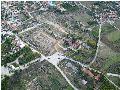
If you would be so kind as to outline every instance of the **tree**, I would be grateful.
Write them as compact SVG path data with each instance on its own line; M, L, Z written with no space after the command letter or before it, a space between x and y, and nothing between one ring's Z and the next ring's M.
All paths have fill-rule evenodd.
M95 40L89 39L88 41L87 39L87 44L93 48L96 48L97 44Z
M1 90L8 90L9 79L11 79L7 76L4 76L4 78L1 82Z

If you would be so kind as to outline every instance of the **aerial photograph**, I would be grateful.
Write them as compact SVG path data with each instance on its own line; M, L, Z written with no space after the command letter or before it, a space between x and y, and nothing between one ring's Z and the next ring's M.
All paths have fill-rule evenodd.
M1 36L1 90L120 90L120 1L58 1L51 1L47 0L43 1L9 1L1 1Z

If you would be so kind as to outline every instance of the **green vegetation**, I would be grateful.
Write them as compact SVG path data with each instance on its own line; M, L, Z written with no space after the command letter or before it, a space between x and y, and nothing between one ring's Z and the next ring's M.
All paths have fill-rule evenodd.
M15 30L11 32L14 32L12 33L18 34L19 30Z
M113 45L114 43L116 46L120 46L120 37L118 40L114 41Z
M29 65L29 68L26 68L26 70L16 71L14 75L13 75L9 81L10 82L7 90L25 90L29 89L33 90L36 89L37 86L39 90L67 90L67 86L69 86L69 85L66 81L62 76L60 73L53 65L46 61L42 61L44 62L36 62L33 64ZM28 83L30 82L32 81L32 83ZM30 86L33 85L35 86Z
M116 31L109 33L107 36L108 40L114 42L120 39L120 31Z
M120 74L120 61L118 62L117 62L109 67L109 68L108 72L118 74Z
M6 64L11 62L15 60L19 57L20 53L19 51L13 54L8 54L3 57L2 60L1 64L3 65L7 65Z
M117 90L114 85L109 82L106 77L102 77L101 80L101 82L103 82L99 89L100 90Z
M33 53L31 49L27 46L26 46L15 53L12 54L8 52L12 51L13 46L12 41L13 40L9 38L7 39L6 40L1 46L2 56L2 60L1 64L3 65L7 65L6 64L11 62L15 60L21 55L23 55L22 61L20 61L20 64L26 63L40 56L38 53Z
M68 86L66 90L75 90L70 86Z
M7 76L5 76L3 80L1 82L1 90L8 90L9 79L11 79Z
M72 42L76 42L78 40L82 40L82 36L80 34L76 35L78 34L67 34L66 38L69 39L71 38ZM69 44L65 42L64 42L63 46L67 48L68 46L69 48Z
M66 57L67 56L73 58L75 60L79 61L83 61L84 62L85 60L85 63L87 59L94 56L95 52L94 50L89 51L81 50L77 50L76 52L72 50L67 51L69 52L64 53Z
M10 90L9 87L12 87L13 89L13 86L11 86L11 82L13 83L13 82L14 81L10 81L10 77L9 76L5 76L3 80L1 82L1 90ZM17 85L18 86L20 86L18 87L14 86L14 89L11 90L26 90L25 87L24 82L22 80L21 82L19 78L17 78L14 83ZM18 82L20 84L18 85L17 84Z
M89 39L88 41L87 39L87 44L93 48L96 48L97 46L97 42L95 40Z
M26 90L26 86L27 82L26 82L22 79L21 79L19 71L15 71L15 74L13 76L9 77L8 83L9 81L8 86L6 89L7 90ZM4 90L3 88L2 90Z
M14 45L12 43L12 38L6 38L5 42L1 44L1 52L2 56L1 54L2 61L1 64L4 65L10 62L15 60L16 58L15 59L16 55L17 54L11 55L10 52L11 54L13 47L14 49Z
M103 34L106 33L104 34L109 33L116 30L117 29L113 28L115 27L107 23L104 25L103 25L101 29L102 29L102 32L101 33Z
M59 81L56 77L50 77L49 75L49 78L51 82L52 89L57 90L59 88L60 88L61 85Z
M22 14L22 18L24 21L30 18L28 15L23 12Z
M40 57L40 54L32 52L31 50L30 52L26 53L23 54L23 57L20 57L19 60L19 64L22 65L27 63L31 61L32 60L36 59L36 58Z
M11 51L13 47L12 40L11 38L6 38L5 42L1 44L1 54L3 55L7 54Z
M110 67L110 65L114 64L120 61L120 54L115 54L117 55L109 56L107 60L104 64L104 67L102 68L106 69Z
M80 21L87 26L89 26L88 23L89 22L92 20L92 17L86 13L81 13L80 16L74 16L74 18L76 21Z
M15 63L11 64L15 67L19 67L19 64Z
M116 20L113 24L115 26L119 29L120 29L120 19ZM120 13L120 12L119 11L119 13Z
M75 52L73 50L69 50L69 52L67 52L66 51L65 56L70 56L74 55Z
M75 5L72 5L68 3L64 3L62 4L63 8L64 8L71 12L73 12L79 9L79 7L78 6L74 4Z
M99 32L99 26L96 26L96 28L95 26L91 32L92 36L95 36L93 37L98 38Z
M91 26L97 25L98 24L97 21L88 21L87 23Z
M71 39L76 41L78 39L82 40L82 36L79 34L67 34L67 38L73 38Z
M120 86L120 78L119 77L115 77L109 76L108 78L114 82L117 86Z

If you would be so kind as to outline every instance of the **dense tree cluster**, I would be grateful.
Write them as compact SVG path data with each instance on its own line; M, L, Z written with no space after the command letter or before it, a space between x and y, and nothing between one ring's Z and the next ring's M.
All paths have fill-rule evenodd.
M12 41L9 37L9 39L5 39L7 40L1 45L2 56L2 60L1 64L3 65L7 65L6 64L11 62L15 60L21 55L23 55L23 57L19 59L20 64L23 64L28 62L36 58L40 57L41 56L37 53L32 52L32 50L27 46L26 46L15 53L11 54L12 53L9 53L12 49L14 46L12 45Z

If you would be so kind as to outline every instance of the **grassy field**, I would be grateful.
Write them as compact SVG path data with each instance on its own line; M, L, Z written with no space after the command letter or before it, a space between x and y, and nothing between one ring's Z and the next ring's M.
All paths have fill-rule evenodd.
M75 21L76 20L80 20L83 24L88 25L87 21L88 23L91 19L92 21L92 17L86 13L81 13L80 16L76 15L78 16L74 16Z
M116 55L116 53L109 47L105 44L101 42L101 45L99 49L99 55L98 56L103 58L107 58L109 56Z
M102 28L102 34L107 34L111 32L117 30L113 27L115 26L113 26L108 23L107 23L103 25Z
M101 68L104 69L108 69L110 66L111 65L116 63L120 61L120 54L116 52L113 51L113 50L103 43L100 44L103 46L100 46L99 52L98 56L104 58L104 62L103 60L104 64ZM101 64L103 64L102 62Z
M104 64L104 67L102 68L106 69L110 67L110 65L111 65L120 61L120 54L115 54L117 55L109 56L107 60Z
M119 89L115 88L115 86L109 82L106 78L107 77L102 77L102 81L101 79L102 84L99 88L98 90L117 90Z
M120 19L118 20L116 20L113 25L120 29Z
M120 31L114 31L110 33L107 35L108 40L114 42L120 39Z
M97 65L99 66L94 66L93 64L93 67L99 70L103 70L101 71L106 70L108 70L110 66L111 68L111 65L115 65L113 64L120 62L120 58L119 60L120 56L120 54L119 53L114 51L109 47L105 44L101 42L101 44L99 48L98 55L98 57L96 61L96 65Z
M109 76L108 78L114 82L117 86L120 86L120 78L116 77Z
M95 36L93 37L98 38L99 32L99 26L95 26L92 30L91 32L92 36Z

